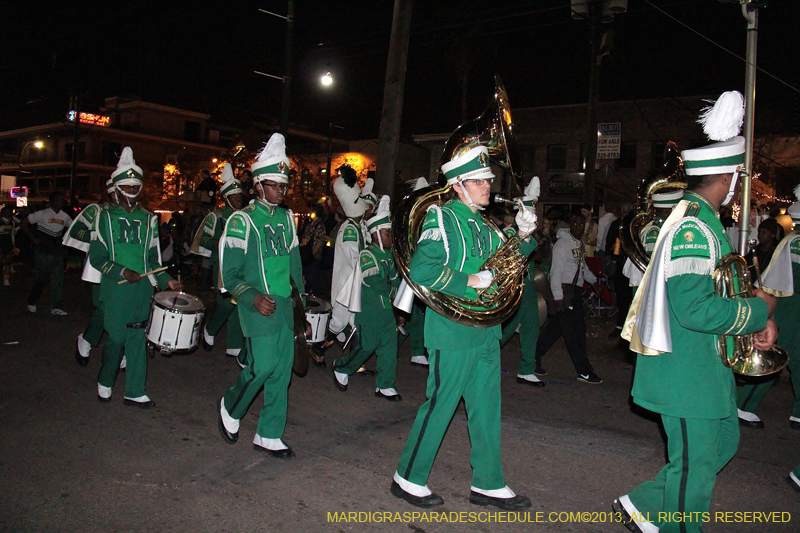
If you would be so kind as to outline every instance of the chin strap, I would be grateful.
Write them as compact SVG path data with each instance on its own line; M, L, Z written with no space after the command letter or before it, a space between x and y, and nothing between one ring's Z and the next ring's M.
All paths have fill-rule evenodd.
M721 205L725 206L729 205L733 198L735 193L738 180L740 174L746 173L742 167L738 167L735 171L734 169L732 180L727 195Z
M463 181L459 180L458 183L467 200L470 207L481 211L485 209L483 206L479 206L474 203L471 198L467 190Z
M120 189L118 185L115 185L115 194L119 193L130 199L137 198L142 190L142 186L140 185L139 184L139 188L135 194L126 193L126 192L121 189Z

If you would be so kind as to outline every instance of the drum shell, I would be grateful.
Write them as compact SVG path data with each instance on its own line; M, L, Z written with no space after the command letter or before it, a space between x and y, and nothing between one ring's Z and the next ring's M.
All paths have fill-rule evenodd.
M331 307L328 302L319 298L311 297L306 297L306 307L305 312L306 320L311 326L311 337L307 337L307 343L312 344L324 341L326 337L328 324L331 316Z
M153 344L164 354L192 353L198 346L204 315L204 308L199 300L193 296L180 293L183 298L191 298L193 306L191 311L172 308L164 302L163 297L160 302L154 298L151 307L150 321L147 330L147 340Z

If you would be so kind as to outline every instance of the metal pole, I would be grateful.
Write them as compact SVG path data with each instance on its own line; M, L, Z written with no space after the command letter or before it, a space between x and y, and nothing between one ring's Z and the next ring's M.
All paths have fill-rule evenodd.
M294 28L294 12L293 1L289 0L287 11L287 31L286 40L285 63L283 79L283 93L280 129L281 134L286 137L288 133L289 110L291 81L292 61L292 44Z
M79 123L80 125L80 106L79 95L76 94L74 99L75 105L75 112L74 119L75 125L73 145L72 156L72 163L70 179L70 203L74 202L75 194L74 186L77 178L78 148L80 136Z
M746 141L745 156L745 173L743 177L740 218L739 251L743 256L746 252L750 233L749 218L751 195L751 176L753 169L754 112L756 71L756 59L758 24L758 9L748 10L749 0L742 0L742 12L748 24L746 60L745 101L744 136Z
M326 194L329 196L331 192L331 170L332 148L332 123L331 118L329 115L328 134L328 143L327 160L326 173L325 180L326 178L325 188Z
M599 59L600 38L599 31L602 3L595 0L590 0L589 4L590 44L590 81L589 96L587 108L587 120L585 156L584 203L593 206L595 194L597 138L597 105L599 98L599 92L600 72Z

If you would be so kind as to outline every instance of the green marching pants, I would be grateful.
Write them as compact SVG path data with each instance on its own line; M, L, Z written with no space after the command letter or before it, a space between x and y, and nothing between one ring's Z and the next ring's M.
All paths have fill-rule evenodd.
M739 427L733 399L731 415L724 419L688 419L662 415L663 424L668 437L668 462L652 481L645 482L628 493L632 503L643 516L659 527L661 533L699 533L704 521L703 513L708 513L717 474L735 454L739 443ZM667 513L661 516L669 520L659 520L659 513Z
M205 327L207 333L215 338L227 320L228 324L227 333L227 341L226 348L229 350L242 350L245 346L244 337L241 328L239 314L237 310L237 305L233 303L228 292L225 296L217 289L215 300L215 308ZM240 362L243 362L244 358L239 351L240 358Z
M361 365L374 353L376 354L376 387L380 389L395 388L398 345L398 337L396 331L396 324L392 316L391 321L379 326L375 324L358 324L359 345L348 354L337 361L336 371L344 374L351 375L358 371Z
M263 388L264 402L260 413L257 434L260 438L277 439L282 437L286 425L288 389L291 377L291 371L294 355L294 332L287 328L281 328L275 335L246 338L247 352L245 366L240 373L235 384L227 390L224 396L225 408L231 417L238 420L244 417L254 399Z
M406 334L405 336L398 334L398 348L406 339L410 337L410 357L421 356L428 356L424 344L424 334L425 308L424 304L420 303L419 299L415 298L410 318L406 323L404 327Z
M104 331L103 310L100 300L101 287L99 283L93 283L91 289L93 306L93 310L87 327L83 334L83 339L93 347L98 346L102 337Z
M521 324L519 331L521 356L518 375L524 376L533 374L536 366L535 358L536 348L540 330L539 320L538 295L533 284L526 281L522 301L518 310L507 323L503 324L500 346L504 346L513 336L516 331L517 326Z
M501 463L500 388L500 346L496 338L491 337L482 345L471 349L447 351L437 349L430 354L430 364L427 385L427 402L420 407L397 468L397 473L406 480L421 486L426 485L433 463L447 428L462 397L465 402L471 446L470 462L473 469L472 486L485 490L501 489L506 486Z
M119 285L112 288L106 302L102 301L104 327L109 336L104 346L102 363L98 377L98 384L109 388L113 387L119 372L119 366L124 353L126 357L126 376L125 397L137 398L146 394L145 385L147 370L145 327L149 317L150 305L153 289L146 277L136 283Z

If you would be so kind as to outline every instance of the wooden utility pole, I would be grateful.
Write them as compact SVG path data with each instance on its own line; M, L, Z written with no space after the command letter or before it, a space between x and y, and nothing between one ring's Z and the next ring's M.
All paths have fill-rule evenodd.
M393 20L384 89L384 98L379 136L379 151L376 172L376 181L374 189L378 194L390 194L394 191L396 167L403 102L404 86L413 0L395 0L394 7Z

